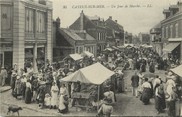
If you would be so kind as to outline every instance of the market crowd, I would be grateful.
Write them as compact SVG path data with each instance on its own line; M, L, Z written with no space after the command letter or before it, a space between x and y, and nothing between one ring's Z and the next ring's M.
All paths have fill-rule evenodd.
M126 70L136 70L135 75L133 75L131 79L132 84L132 92L134 96L139 97L140 95L140 100L145 104L149 104L151 98L155 98L155 107L159 113L163 112L163 109L165 109L167 103L168 113L171 116L175 116L175 101L181 98L181 94L180 90L181 86L180 78L168 71L172 65L179 65L179 61L173 61L169 59L164 59L157 54L156 52L149 48L143 48L125 47L127 48L110 51L106 50L101 53L97 58L91 57L86 56L81 60L74 62L67 59L63 67L60 66L58 62L51 64L48 61L45 66L38 69L38 73L34 73L34 68L33 70L31 63L28 67L17 69L18 65L14 65L12 69L8 70L2 67L0 76L1 82L2 87L8 79L12 89L12 94L15 98L24 100L26 104L28 104L36 102L40 108L44 108L57 109L61 113L66 113L70 110L68 105L74 106L75 100L71 97L73 97L73 92L80 92L82 86L80 82L69 82L71 83L60 82L60 78L61 79L69 75L75 71L88 66L94 63L99 62L106 67L111 70L115 72L115 75L111 76L115 79L105 83L101 89L100 99L102 103L99 104L99 108L98 115L102 114L110 116L113 111L113 108L111 104L117 101L115 94L125 91L124 80L123 78L124 76L123 72ZM166 80L164 81L157 75L144 77L144 74L148 69L151 74L155 74L156 69L162 70L166 70ZM94 99L96 100L97 95Z

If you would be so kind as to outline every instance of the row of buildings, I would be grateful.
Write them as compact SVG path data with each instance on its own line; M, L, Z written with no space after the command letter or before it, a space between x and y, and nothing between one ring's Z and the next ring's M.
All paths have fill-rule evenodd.
M136 36L134 36L130 33L124 30L123 26L118 23L117 20L113 20L111 15L106 21L98 16L93 16L93 17L85 15L83 11L82 11L77 19L67 28L61 28L61 21L58 17L55 21L52 16L53 9L52 2L48 0L0 0L0 49L0 66L9 67L13 67L13 65L17 64L18 68L22 68L27 63L32 63L36 70L38 64L47 62L60 61L66 56L72 53L81 53L84 51L88 51L92 53L96 56L100 53L107 47L117 46L121 46L125 44L138 43L139 41L144 42L145 38L146 38L145 34L140 34L140 39Z
M74 53L81 53L84 51L88 51L96 55L103 51L107 46L117 46L122 45L125 43L124 39L126 34L126 40L131 40L131 35L125 33L124 29L122 25L118 24L117 20L113 20L111 16L106 20L103 19L97 16L91 17L84 14L83 11L80 14L79 18L74 21L68 28L61 28L61 22L58 17L55 21L52 19L52 15L53 9L52 2L48 0L0 0L0 48L0 65L6 67L13 67L13 65L17 64L18 68L22 68L27 62L31 62L35 68L39 64L44 61L48 62L47 59L51 62L59 60L69 54ZM131 41L126 42L130 43Z
M123 26L122 26L116 22L118 21L113 21L111 15L106 21L98 16L90 17L91 16L86 16L83 11L82 11L77 19L68 27L70 28L60 28L61 23L59 18L56 19L53 24L55 34L53 34L54 46L54 50L53 54L55 61L57 58L59 59L64 57L71 53L81 53L84 51L88 51L92 53L96 56L103 51L106 47L111 46L116 46L123 45L124 43L124 31Z
M156 51L157 52L162 56L165 58L169 58L170 57L176 60L182 61L182 2L179 1L176 5L170 5L168 9L164 9L163 13L165 18L161 21L155 26L150 30L151 35L152 39L153 45Z

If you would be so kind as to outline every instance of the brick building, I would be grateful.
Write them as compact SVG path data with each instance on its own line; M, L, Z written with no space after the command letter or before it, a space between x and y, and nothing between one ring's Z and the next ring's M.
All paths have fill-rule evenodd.
M103 19L97 16L92 17L86 16L83 12L83 10L80 14L80 16L72 25L71 24L69 28L73 30L84 30L90 35L94 38L95 38L97 43L97 47L96 52L97 54L104 50L106 46L106 36L107 30L106 32L105 24Z
M124 45L124 30L123 26L122 26L119 24L118 24L117 20L113 21L112 16L108 16L110 17L105 21L105 25L107 29L107 36L106 40L107 38L107 43L111 46L119 46Z
M152 28L151 29L150 31L151 43L155 51L160 55L164 54L163 53L162 51L163 47L163 44L161 40L161 24L159 23Z
M167 57L171 56L175 59L180 59L178 60L182 61L182 29L182 2L179 2L175 5L170 5L168 9L164 9L163 13L165 17L165 19L161 21L162 35L162 41L164 44L163 52L166 56Z
M36 68L37 61L39 61L47 59L52 60L52 6L52 2L51 2L47 0L36 0L38 1L30 0L1 0L0 3L0 37L0 61L1 66L8 67L14 67L11 65L17 64L19 69L24 67L24 63L28 61L32 62L34 67Z
M66 28L60 28L60 19L58 18L57 20L53 22L53 55L54 61L58 61L62 60L62 59L70 54L77 53L81 54L82 52L87 51L91 52L92 53L96 56L96 52L97 48L96 43L96 39L94 38L90 35L84 30L74 30Z

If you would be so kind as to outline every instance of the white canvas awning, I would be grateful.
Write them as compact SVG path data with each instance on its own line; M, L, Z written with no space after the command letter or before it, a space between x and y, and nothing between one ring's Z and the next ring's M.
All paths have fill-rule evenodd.
M88 56L89 57L94 57L94 54L88 51L84 51L83 54L84 55Z
M167 52L171 52L179 45L181 44L179 43L170 43L168 44L164 47L163 51Z
M182 77L182 64L176 67L177 68L170 69L170 70L181 77Z
M85 68L83 68L66 77L60 80L62 81L71 82L75 82L80 81L82 83L88 83L100 85L101 84L112 76L114 73L115 72L111 71L99 63L95 63L95 64L89 66Z
M83 58L80 54L74 53L76 54L71 54L69 55L72 59L76 61L82 59Z

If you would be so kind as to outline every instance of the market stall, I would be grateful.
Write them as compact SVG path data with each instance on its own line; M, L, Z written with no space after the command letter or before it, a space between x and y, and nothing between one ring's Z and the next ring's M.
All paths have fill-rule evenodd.
M182 64L172 69L169 70L171 71L175 74L177 75L175 79L176 87L176 92L178 96L178 98L181 100L178 100L174 103L176 103L175 108L176 112L176 116L180 116L181 115L181 111L180 102L182 99L182 71L181 73L182 68Z
M64 62L65 60L65 64L67 64L69 69L71 69L76 66L79 62L79 61L83 59L83 58L80 54L74 53L76 54L71 54L63 59Z
M68 82L80 82L81 84L85 84L87 88L90 87L95 87L91 89L95 89L94 91L87 89L88 90L73 93L72 99L73 98L76 102L75 108L76 107L82 107L86 108L86 110L92 106L91 103L92 103L91 100L93 99L89 98L95 96L95 92L97 96L97 101L99 101L100 97L100 85L102 85L107 79L111 78L112 75L114 75L114 72L111 71L99 63L95 63L95 64L89 66L85 68L83 68L66 77L62 79L61 80L61 81Z

